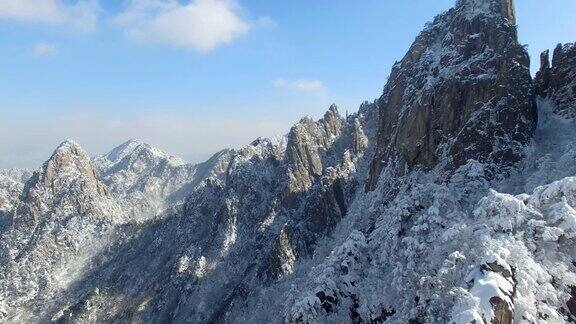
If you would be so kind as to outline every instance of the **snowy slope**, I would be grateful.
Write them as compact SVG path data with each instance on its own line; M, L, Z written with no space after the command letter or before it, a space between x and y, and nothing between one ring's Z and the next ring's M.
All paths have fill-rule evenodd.
M20 198L24 184L30 177L32 173L31 171L23 169L10 169L8 170L0 170L0 213L7 213L13 210Z
M26 182L31 176L33 172L31 170L25 169L8 169L6 170L0 170L0 176L10 179L17 182L22 183Z
M374 224L352 230L343 228L343 233L350 233L325 261L316 266L304 283L293 288L294 302L284 310L289 321L316 322L323 318L335 322L346 321L351 315L368 321L386 318L392 322L453 322L457 323L486 322L509 323L511 319L522 321L560 323L568 319L569 303L576 301L573 292L576 276L576 241L574 237L575 178L570 177L548 184L539 172L526 173L526 168L519 173L520 179L508 178L497 181L488 181L481 163L471 162L446 180L434 173L413 174L404 180L396 198L386 206L383 187L358 202L348 215L360 224L365 217L375 219ZM526 175L532 181L544 182L528 194L515 195L493 191L491 187L509 188L508 182L525 183ZM544 142L552 140L546 133L528 149L535 150ZM545 170L553 174L565 173L564 166L559 164ZM574 136L558 144L569 144L576 140Z
M8 170L0 170L0 232L5 223L9 222L10 215L18 205L25 181L31 176L31 172L27 170L13 169Z
M1 171L0 176L3 232L1 238L0 256L3 261L0 267L0 317L12 321L46 320L46 313L42 312L56 294L86 272L93 258L110 243L124 237L134 222L140 222L173 205L184 199L200 183L207 178L219 179L228 166L229 151L220 152L206 162L195 166L186 164L145 143L134 141L127 142L107 155L91 160L83 149L74 141L66 141L59 146L47 162L33 175L26 171L12 170Z
M217 154L205 163L198 165L187 164L180 159L169 155L159 149L138 140L131 140L114 149L109 153L94 159L94 163L101 179L119 199L123 207L134 220L144 220L157 215L162 211L182 201L200 183L208 177L213 176L217 177L226 171L230 156L230 151L223 151Z

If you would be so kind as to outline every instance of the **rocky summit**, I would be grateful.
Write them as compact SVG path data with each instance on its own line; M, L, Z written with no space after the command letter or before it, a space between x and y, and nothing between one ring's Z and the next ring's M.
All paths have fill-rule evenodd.
M540 97L551 101L555 108L557 114L572 118L576 115L574 108L576 104L575 100L576 96L576 44L572 43L570 44L558 44L553 53L552 64L550 62L550 51L545 51L541 56L541 68L538 72L535 79L536 86Z
M237 150L223 150L202 164L189 164L139 140L130 140L104 155L92 158L74 141L63 142L38 171L10 170L0 172L0 323L385 323L568 323L576 321L576 118L576 45L557 45L550 63L549 52L541 54L541 69L532 80L529 55L517 39L516 11L512 0L459 0L451 10L437 16L418 36L406 54L393 68L383 93L376 100L363 103L356 112L342 117L336 105L330 106L320 120L304 117L284 136L258 139Z
M518 43L514 7L511 1L488 1L462 0L457 3L455 8L437 17L416 39L403 59L394 66L382 97L377 102L380 112L377 152L373 161L367 189L374 189L382 169L389 169L395 174L402 175L414 168L429 169L442 162L449 169L456 169L472 159L498 166L509 165L521 159L523 147L530 141L536 126L536 102L529 69L530 60L524 48Z

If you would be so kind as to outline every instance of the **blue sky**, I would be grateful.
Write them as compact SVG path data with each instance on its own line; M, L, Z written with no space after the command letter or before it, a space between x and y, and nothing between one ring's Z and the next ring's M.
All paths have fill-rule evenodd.
M259 136L268 136L285 133L304 114L319 118L331 103L336 103L342 112L355 110L362 101L377 98L381 92L393 63L401 58L426 22L453 5L454 0L366 0L361 2L346 0L249 0L0 0L0 168L39 166L59 142L66 138L75 139L92 154L101 154L130 138L139 138L191 161L200 161L224 147L238 147ZM559 42L574 41L576 0L522 0L517 2L520 42L528 44L536 69L539 53Z

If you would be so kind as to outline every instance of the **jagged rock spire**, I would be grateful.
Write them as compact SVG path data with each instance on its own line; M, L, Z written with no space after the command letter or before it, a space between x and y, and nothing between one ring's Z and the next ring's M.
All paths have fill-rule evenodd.
M514 0L459 0L457 3L456 8L466 10L468 15L473 16L480 14L499 14L503 16L512 25L516 25L516 16Z
M515 25L516 25L516 7L514 4L514 0L502 0L502 7L505 11L504 12L510 21Z
M98 179L88 154L75 141L67 140L58 146L52 155L44 164L41 169L34 173L32 177L27 183L23 193L23 204L18 212L18 222L33 227L39 222L42 215L53 209L54 204L59 204L66 200L64 197L70 197L79 213L84 212L87 208L78 201L81 195L108 199L110 195L108 190Z
M322 119L316 122L310 117L303 118L298 124L293 127L288 135L287 152L287 159L289 163L291 171L291 177L290 186L292 191L300 191L309 187L312 183L313 178L322 175L324 168L320 152L321 149L332 147L336 138L341 134L343 123L344 122L335 105L332 104Z
M514 25L516 24L516 14L514 0L499 0L500 8L502 14Z
M92 168L88 154L83 150L79 144L71 140L66 140L56 149L48 161L43 166L38 175L39 180L41 185L52 191L57 191L60 187L68 186L69 182L73 181L78 177L84 177L90 179L90 183L95 181L95 174Z
M552 63L550 63L550 52L546 51L541 54L541 65L540 69L536 75L535 82L538 94L541 97L549 100L553 105L554 112L560 115L571 118L576 117L576 43L569 43L567 44L558 44L553 53Z
M372 165L367 190L374 189L381 171L388 167L393 174L400 175L414 168L432 169L441 164L453 171L472 159L497 167L511 164L521 159L524 145L530 140L536 125L536 105L529 68L529 56L517 39L513 0L459 0L455 8L438 17L419 35L402 61L394 66L383 94L378 103L380 110L380 123L376 156Z

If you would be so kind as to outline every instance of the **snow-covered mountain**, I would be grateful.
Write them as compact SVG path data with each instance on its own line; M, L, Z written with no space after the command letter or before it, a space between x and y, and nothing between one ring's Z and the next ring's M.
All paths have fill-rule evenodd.
M2 260L0 275L0 314L12 314L11 311L25 308L27 312L22 312L9 317L9 321L24 322L39 318L39 308L52 299L53 295L69 285L83 270L92 256L105 246L107 238L116 225L127 221L111 193L99 180L87 154L75 142L67 141L59 146L50 158L25 184L16 209L9 213L9 225L0 234L0 256Z
M209 177L219 178L226 171L230 158L231 152L227 150L218 153L206 162L199 165L187 164L180 159L169 155L150 145L137 140L131 140L114 149L108 154L95 158L94 163L101 179L113 192L117 196L127 212L135 219L144 220L157 215L162 211L182 201L203 181Z
M279 323L564 323L576 321L576 89L576 45L558 45L550 64L548 52L541 56L542 67L534 80L530 76L528 55L517 39L516 15L512 0L458 0L454 8L436 17L417 38L404 58L395 64L380 99L362 104L357 113L343 118L332 105L320 121L305 116L284 137L260 139L236 151L222 151L203 164L189 165L141 141L130 141L93 160L74 142L64 142L38 172L31 176L0 173L0 213L4 214L0 251L0 321L8 322Z
M19 199L24 187L24 183L30 178L31 174L30 170L20 169L11 169L7 170L0 170L0 230L8 220L8 216L17 206L19 202Z
M375 135L376 106L366 103L358 113L345 119L340 116L335 106L330 107L322 120L315 122L309 117L304 118L284 137L273 139L259 139L237 151L232 157L225 179L209 178L181 205L174 209L170 215L123 231L128 237L118 241L102 256L93 260L93 268L75 286L58 297L59 319L69 318L80 321L88 321L91 317L106 321L121 321L125 318L140 319L144 321L171 321L216 322L226 320L231 306L249 291L257 291L266 285L291 277L295 272L298 259L312 258L319 242L329 235L344 216L355 194L363 191L361 174L366 172L371 154L365 154L370 147L367 138ZM130 296L116 294L120 291L130 292ZM111 308L122 310L122 314L113 312ZM153 255L153 258L143 258L139 255Z

